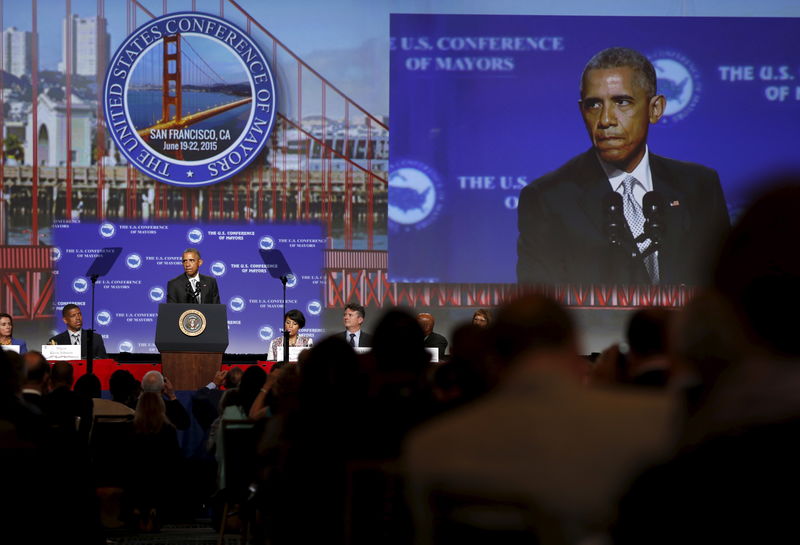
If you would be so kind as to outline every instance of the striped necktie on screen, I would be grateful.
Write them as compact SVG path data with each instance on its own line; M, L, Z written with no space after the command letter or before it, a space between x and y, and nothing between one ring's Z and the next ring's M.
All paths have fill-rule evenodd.
M634 239L638 238L644 232L644 223L645 221L641 205L637 201L632 190L638 181L634 176L627 175L622 182L623 194L623 207L624 215ZM654 252L643 258L646 269L651 280L654 284L658 284L660 275L656 253ZM650 239L637 244L639 251L644 252L651 243Z

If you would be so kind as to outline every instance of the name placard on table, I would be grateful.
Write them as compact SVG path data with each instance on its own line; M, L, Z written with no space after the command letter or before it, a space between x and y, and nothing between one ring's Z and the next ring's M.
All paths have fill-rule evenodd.
M299 355L302 351L309 350L311 347L297 347L289 346L289 362L297 362ZM283 361L283 351L282 346L279 350L279 357L277 361Z
M20 345L16 345L10 344L12 345L2 345L1 348L6 351L8 351L15 352L19 354L20 352Z
M42 353L45 359L49 361L70 361L81 360L81 345L53 345L47 344L42 346Z

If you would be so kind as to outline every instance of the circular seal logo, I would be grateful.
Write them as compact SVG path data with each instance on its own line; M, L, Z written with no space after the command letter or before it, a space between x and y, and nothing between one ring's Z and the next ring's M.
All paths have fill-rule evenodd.
M229 307L232 311L236 312L240 312L244 310L245 306L245 302L243 298L239 296L235 296L229 300Z
M388 215L390 220L399 226L404 227L425 228L435 220L441 208L441 198L442 188L434 171L421 163L404 161L396 165L389 176L388 199Z
M51 258L53 262L59 262L62 257L62 252L60 248L55 246L51 248Z
M163 300L165 295L164 289L160 286L151 287L148 293L150 300L154 302L159 302Z
M316 316L320 314L322 310L322 305L320 301L316 300L311 300L307 305L307 309L310 314Z
M140 268L143 262L141 256L136 253L131 253L126 256L126 264L129 269L136 269Z
M118 350L119 352L123 352L132 353L134 349L133 343L129 340L124 340L118 344Z
M286 284L288 288L292 288L296 286L298 282L297 276L293 274L289 274L288 276L287 274L287 284Z
M109 325L112 321L112 317L110 311L102 310L96 314L96 320L98 325L105 326Z
M110 238L114 237L116 233L116 229L115 225L109 222L105 222L99 225L98 231L102 238Z
M225 263L221 261L214 261L211 266L210 269L213 275L217 277L221 277L225 275L227 268Z
M78 277L73 280L72 285L74 291L78 293L83 293L87 291L88 287L88 281L82 277Z
M265 341L270 341L274 335L274 331L272 327L265 325L260 328L258 333L260 338Z
M235 175L253 161L266 143L274 124L276 112L275 82L265 56L258 46L245 32L225 19L197 12L179 12L162 16L144 24L124 40L111 58L103 90L103 105L110 132L118 148L136 168L157 180L177 186L201 186L215 183Z
M259 241L259 248L265 250L270 250L274 248L275 242L273 238L269 236L263 236Z
M202 230L198 228L191 228L187 233L187 240L192 244L199 244L204 239L204 234Z
M679 121L687 117L694 109L699 101L701 88L699 71L691 60L686 56L674 51L661 51L649 56L656 72L658 93L666 97L666 106L662 121Z
M178 321L178 326L181 332L188 336L194 337L199 335L206 329L206 318L203 313L195 309L191 309L182 313Z

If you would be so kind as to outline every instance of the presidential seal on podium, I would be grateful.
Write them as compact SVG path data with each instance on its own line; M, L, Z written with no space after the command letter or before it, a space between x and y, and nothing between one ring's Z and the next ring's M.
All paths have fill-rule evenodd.
M192 337L198 336L205 330L207 321L205 316L201 311L194 309L189 309L181 314L178 320L178 326L181 332L186 335Z

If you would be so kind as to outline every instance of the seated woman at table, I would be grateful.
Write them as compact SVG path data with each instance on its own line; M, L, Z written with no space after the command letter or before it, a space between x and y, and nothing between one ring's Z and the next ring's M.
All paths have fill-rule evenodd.
M0 313L0 345L18 345L20 348L19 353L24 355L27 351L27 346L24 340L13 338L13 319L8 313Z
M481 308L476 310L474 314L473 313L472 324L473 324L479 327L484 328L488 327L491 323L491 314L489 310Z
M289 332L289 340L288 342L290 347L310 347L313 343L313 339L309 337L298 335L298 331L304 327L305 323L305 318L302 312L296 309L291 309L284 315L284 330ZM284 337L281 335L272 341L269 349L268 356L270 360L274 361L283 360L283 349Z

